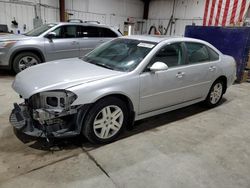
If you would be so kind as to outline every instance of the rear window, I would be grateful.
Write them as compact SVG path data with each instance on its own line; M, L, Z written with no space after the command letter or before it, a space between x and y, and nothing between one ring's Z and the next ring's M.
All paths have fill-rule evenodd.
M196 63L205 62L210 60L209 54L207 48L204 44L196 43L186 42L187 53L188 57L189 63Z
M209 47L207 47L209 54L210 60L213 61L219 60L219 54Z
M101 36L99 34L98 27L90 26L81 26L80 29L81 27L80 32L80 37L97 37Z
M117 37L117 34L111 30L107 28L100 28L99 27L100 37L109 38Z

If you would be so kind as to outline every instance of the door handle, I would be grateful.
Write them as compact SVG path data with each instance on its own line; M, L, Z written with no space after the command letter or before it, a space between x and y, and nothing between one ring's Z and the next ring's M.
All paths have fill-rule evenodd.
M215 66L211 66L210 65L209 70L213 72L216 68Z
M73 42L70 44L75 45L80 44L76 41L71 41Z
M183 72L178 72L176 75L177 78L181 78L186 74Z

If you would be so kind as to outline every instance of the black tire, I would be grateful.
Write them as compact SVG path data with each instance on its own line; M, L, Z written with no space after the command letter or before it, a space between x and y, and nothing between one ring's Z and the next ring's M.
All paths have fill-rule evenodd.
M83 123L82 132L85 137L92 143L97 144L103 144L111 142L115 140L128 124L129 116L128 109L126 105L123 101L118 98L114 97L108 97L100 100L95 103L91 108L87 114L84 122ZM99 117L102 110L107 107L111 107L110 108L114 107L118 107L118 111L119 109L122 111L123 115L123 120L121 124L122 124L118 131L112 136L108 138L101 138L97 136L97 130L94 130L94 123L95 119ZM112 126L111 123L104 123L109 125L106 125L106 130L108 126ZM107 130L112 132L111 127ZM100 133L102 131L102 127L101 129ZM115 120L111 120L109 121L113 121Z
M15 73L18 73L22 71L22 69L20 67L20 62L23 58L27 57L28 58L35 58L33 59L37 61L37 64L41 63L42 61L37 55L31 52L22 52L17 55L15 57L13 61L13 69Z
M205 101L204 102L207 107L212 108L218 106L221 100L224 93L223 92L225 88L225 85L223 81L221 80L216 80L211 87ZM214 102L212 98L214 97L211 95L215 95L212 93L216 91L215 90L217 86L221 86L221 92L220 94L218 93L215 101Z

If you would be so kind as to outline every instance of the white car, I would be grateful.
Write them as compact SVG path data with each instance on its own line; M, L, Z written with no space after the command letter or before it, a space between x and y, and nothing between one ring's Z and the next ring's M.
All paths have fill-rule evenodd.
M38 65L27 69L18 74L13 84L14 90L24 99L24 103L16 105L10 116L10 120L14 127L29 135L48 137L64 137L84 134L92 143L106 143L114 140L125 127L132 125L134 121L170 111L203 101L210 107L218 105L223 95L236 78L236 67L235 60L231 57L223 54L210 44L204 41L188 38L175 38L144 36L132 36L118 38L102 45L83 57L70 59L60 60Z

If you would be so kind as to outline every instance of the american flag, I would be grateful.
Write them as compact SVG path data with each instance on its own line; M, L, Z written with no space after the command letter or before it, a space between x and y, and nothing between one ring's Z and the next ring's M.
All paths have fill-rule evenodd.
M248 10L250 4L250 0L206 0L205 4L205 8L203 20L203 25L206 26L222 26L237 25L241 25Z

